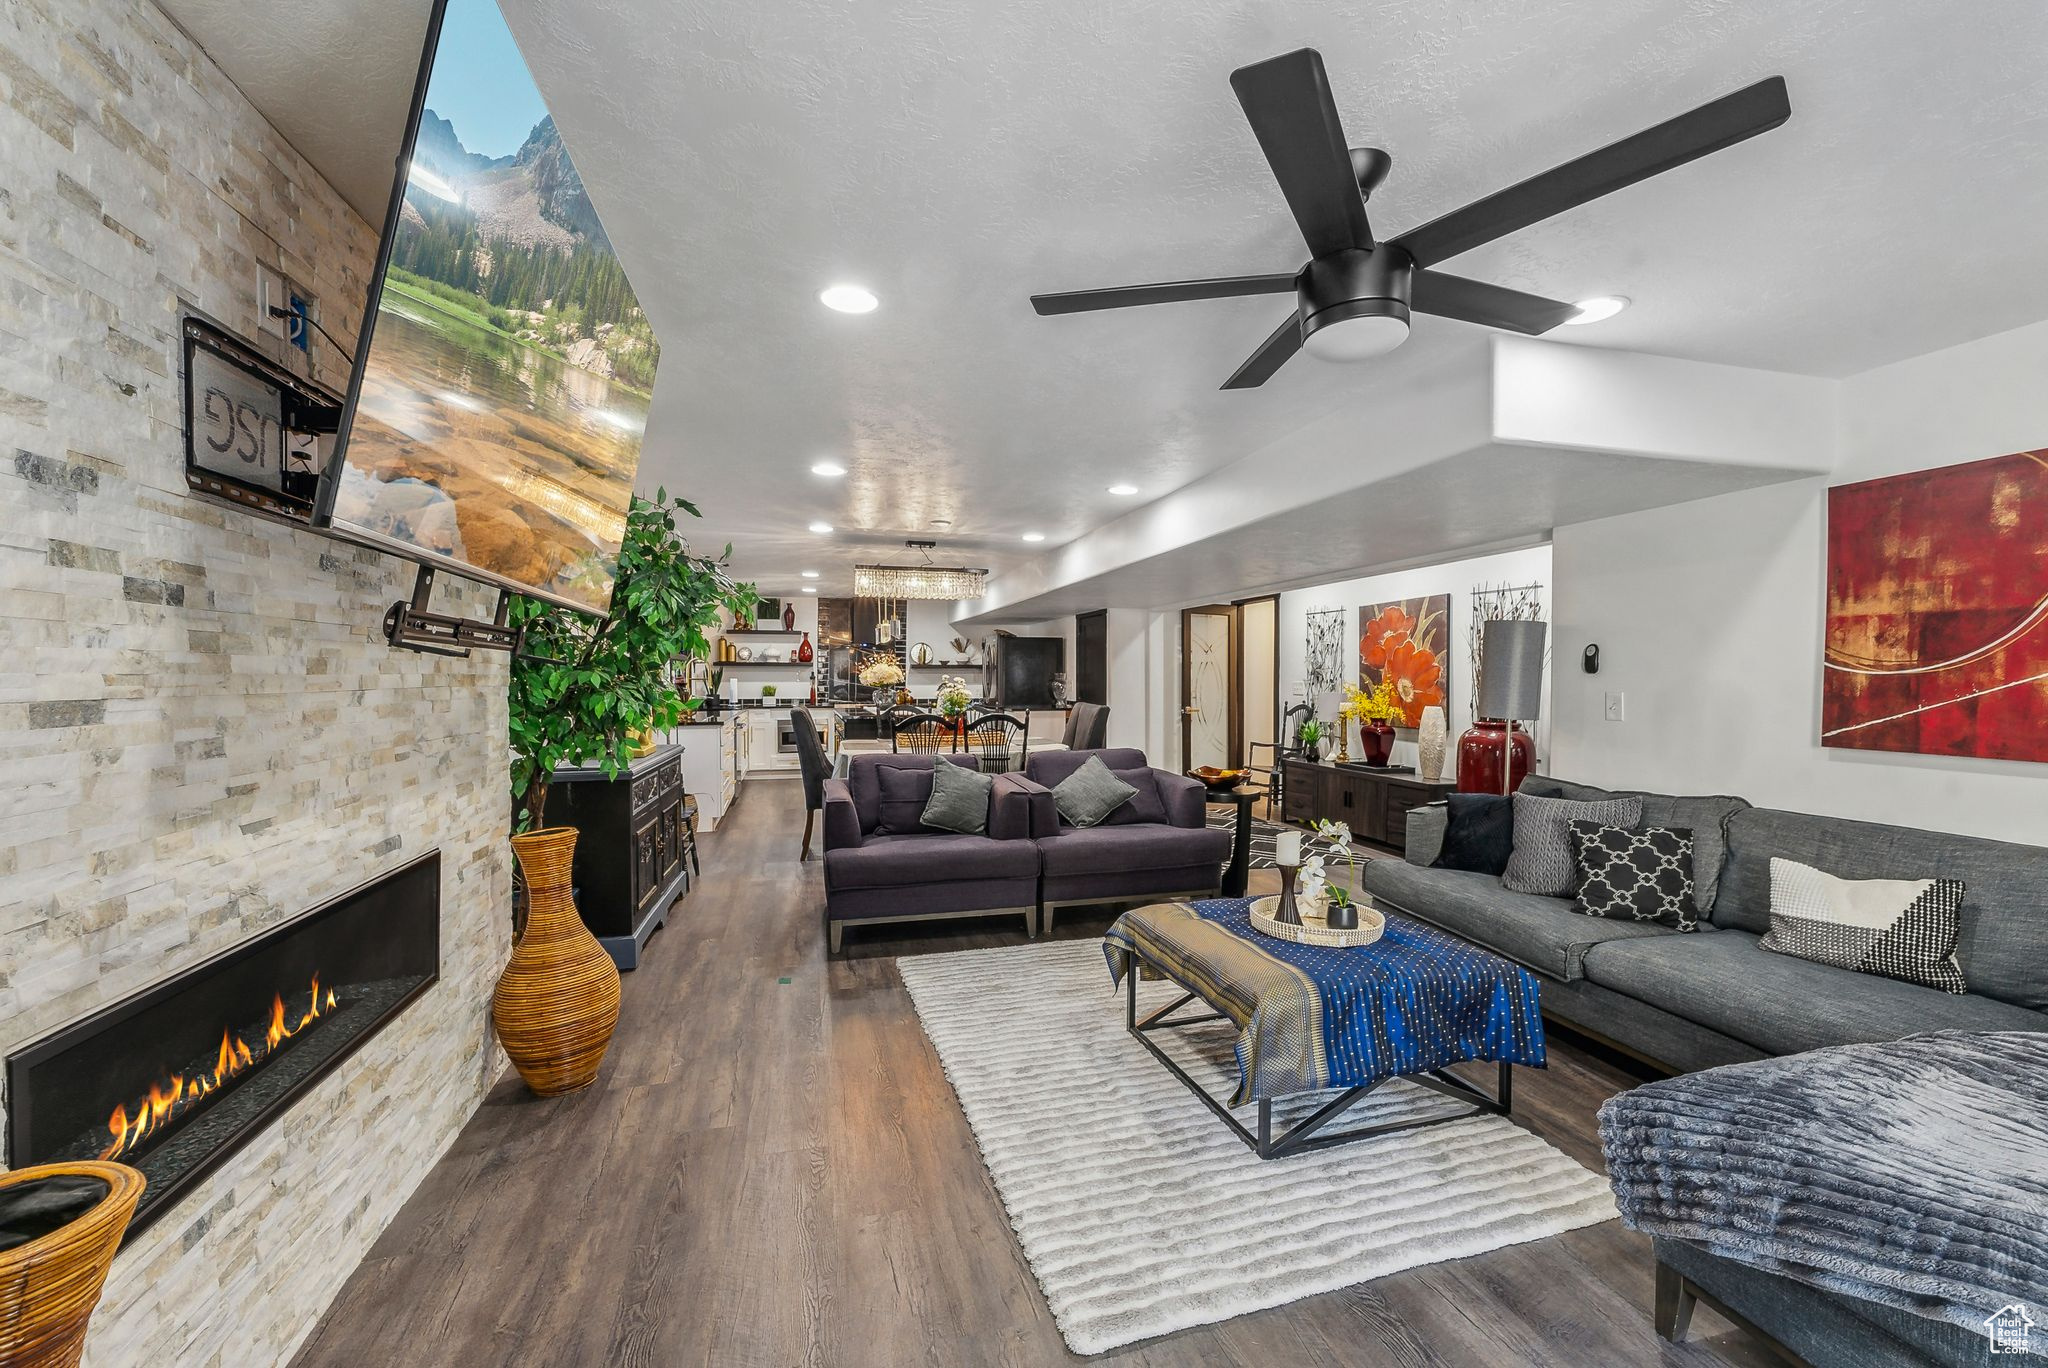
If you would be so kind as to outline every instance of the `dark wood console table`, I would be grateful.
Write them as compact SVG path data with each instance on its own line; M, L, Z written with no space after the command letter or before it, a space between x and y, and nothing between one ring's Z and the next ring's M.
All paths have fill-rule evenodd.
M580 829L571 872L577 905L584 922L622 970L633 970L648 938L664 923L668 910L687 884L690 872L685 868L684 789L680 767L681 746L666 745L635 761L613 781L598 768L563 768L554 773L546 812L551 823Z
M1283 821L1309 823L1321 820L1344 820L1356 839L1379 843L1404 851L1408 810L1439 801L1455 790L1454 780L1424 781L1412 772L1380 771L1325 760L1313 761L1291 757L1284 759Z

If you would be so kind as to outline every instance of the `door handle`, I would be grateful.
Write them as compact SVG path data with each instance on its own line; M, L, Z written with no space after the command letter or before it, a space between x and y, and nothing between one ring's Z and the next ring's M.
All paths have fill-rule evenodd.
M1181 710L1184 716L1193 717L1200 715L1200 709L1193 705L1187 705Z

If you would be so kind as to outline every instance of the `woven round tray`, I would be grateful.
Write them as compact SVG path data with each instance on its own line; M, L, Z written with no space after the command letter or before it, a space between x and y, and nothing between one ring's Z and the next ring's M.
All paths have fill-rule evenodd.
M1362 902L1358 907L1359 926L1350 930L1333 930L1326 925L1322 914L1301 907L1302 923L1298 926L1273 920L1281 899L1276 895L1258 898L1253 901L1249 914L1253 927L1264 934L1298 943L1337 948L1360 946L1376 941L1384 933L1385 921L1382 913Z

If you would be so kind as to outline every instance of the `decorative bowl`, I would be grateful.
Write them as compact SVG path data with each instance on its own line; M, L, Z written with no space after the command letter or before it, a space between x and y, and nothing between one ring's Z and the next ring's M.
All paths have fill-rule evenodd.
M1235 788L1247 778L1250 772L1244 769L1225 770L1209 766L1203 766L1186 772L1188 776L1196 779L1213 789L1224 790Z

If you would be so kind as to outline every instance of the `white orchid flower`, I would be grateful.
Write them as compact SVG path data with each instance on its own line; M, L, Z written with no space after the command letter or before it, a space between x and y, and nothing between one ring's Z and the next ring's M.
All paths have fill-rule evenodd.
M1349 865L1351 870L1351 883L1356 886L1358 865L1356 853L1351 844L1351 833L1347 823L1339 820L1326 819L1316 823L1314 829L1319 836L1333 843L1336 850ZM1320 867L1323 862L1321 857L1317 857L1316 864ZM1349 890L1345 890L1345 897L1351 897Z
M1302 896L1312 900L1320 895L1327 881L1324 859L1319 854L1305 859L1300 867L1299 884Z

